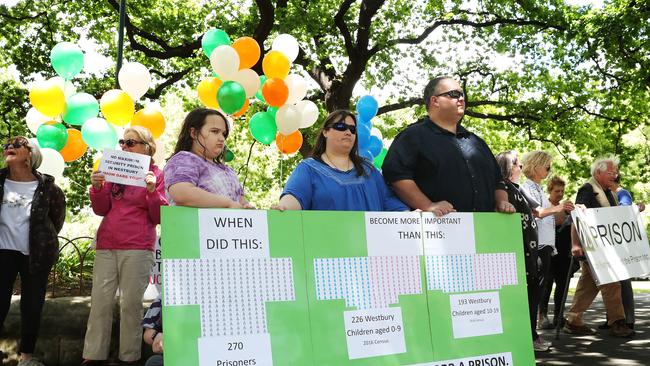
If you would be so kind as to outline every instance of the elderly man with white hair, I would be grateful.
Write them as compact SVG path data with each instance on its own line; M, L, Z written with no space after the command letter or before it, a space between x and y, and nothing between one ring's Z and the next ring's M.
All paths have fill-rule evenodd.
M578 335L595 334L595 330L585 325L582 319L583 314L589 307L598 293L601 292L607 315L611 335L617 337L629 337L635 332L626 325L621 295L621 284L617 282L597 286L588 263L582 260L581 265L581 273L571 307L567 315L567 320L564 328L565 332ZM618 206L616 195L611 191L614 181L618 174L618 159L611 157L598 159L593 163L591 171L592 177L578 191L575 204L581 204L589 208ZM583 257L584 253L574 224L572 226L572 256L577 257Z

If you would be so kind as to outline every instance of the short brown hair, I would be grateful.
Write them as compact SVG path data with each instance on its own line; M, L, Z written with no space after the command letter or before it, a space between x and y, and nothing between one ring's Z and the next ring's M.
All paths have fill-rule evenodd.
M566 186L566 182L561 178L558 176L552 176L547 183L547 190L549 194L555 186L561 186L565 187Z

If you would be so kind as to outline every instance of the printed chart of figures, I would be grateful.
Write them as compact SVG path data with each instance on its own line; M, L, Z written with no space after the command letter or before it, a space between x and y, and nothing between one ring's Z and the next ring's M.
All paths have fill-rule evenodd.
M162 216L163 316L166 366L380 365L454 366L534 365L534 358L528 313L520 216L491 213L457 213L438 218L429 213L410 212L390 213L382 212L278 211L208 209L164 206Z

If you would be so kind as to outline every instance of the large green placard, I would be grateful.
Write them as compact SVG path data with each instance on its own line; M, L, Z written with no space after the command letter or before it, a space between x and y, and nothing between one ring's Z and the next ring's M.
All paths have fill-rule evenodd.
M165 362L167 366L318 365L507 365L533 365L534 361L528 315L520 220L518 215L460 213L437 218L428 213L408 212L404 213L234 210L166 207L162 211L163 307L165 333Z

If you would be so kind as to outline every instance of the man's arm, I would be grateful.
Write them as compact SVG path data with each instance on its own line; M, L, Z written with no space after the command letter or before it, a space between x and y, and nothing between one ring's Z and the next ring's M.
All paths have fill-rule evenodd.
M399 198L410 207L414 209L419 209L423 211L428 211L432 212L437 216L441 216L456 211L450 203L446 201L432 202L418 187L414 180L405 179L393 182L391 186Z
M495 211L499 212L508 213L514 213L515 209L513 205L508 201L508 196L506 191L501 189L495 189Z
M583 257L584 255L577 231L575 224L571 224L571 238L572 246L571 250L572 256L577 257Z

